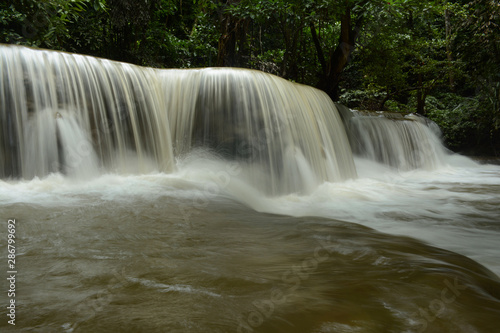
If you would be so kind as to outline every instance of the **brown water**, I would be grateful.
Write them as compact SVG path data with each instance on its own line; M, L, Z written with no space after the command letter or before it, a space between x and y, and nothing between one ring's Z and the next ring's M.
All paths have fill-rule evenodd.
M500 326L500 166L478 165L466 158L448 154L427 122L408 118L397 120L362 117L347 127L361 145L353 145L360 156L353 158L345 128L334 104L323 92L259 72L230 69L156 70L84 56L0 45L0 235L4 275L0 299L3 309L0 332L340 332L495 332ZM15 248L15 266L9 267L8 240ZM15 321L7 307L15 299ZM8 223L15 218L15 240ZM15 273L15 282L6 279Z
M185 166L185 173L132 176L105 175L93 181L78 182L54 175L42 180L0 182L1 218L15 218L17 239L16 326L7 324L7 319L0 321L0 331L53 332L494 332L500 325L500 279L491 271L499 272L499 168L487 167L445 169L440 173L401 174L383 182L374 178L362 178L352 183L330 184L311 195L274 198L253 197L234 178L228 186L208 194L204 189L210 178L200 181L210 161L199 160L197 166ZM317 217L295 217L258 212L248 206L264 204L296 215L309 209L317 215L343 215L345 220ZM5 224L0 245L6 249ZM370 198L373 189L378 189L380 198ZM400 203L392 201L393 192L399 193ZM445 194L446 204L435 198ZM3 291L9 286L2 280Z

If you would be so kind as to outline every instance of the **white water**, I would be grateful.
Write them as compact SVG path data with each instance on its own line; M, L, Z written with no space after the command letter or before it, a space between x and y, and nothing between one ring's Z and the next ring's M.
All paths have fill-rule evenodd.
M291 195L270 199L262 199L257 202L250 201L250 205L258 211L297 216L319 216L357 223L390 234L405 235L419 239L438 247L448 249L467 256L479 262L500 275L500 250L498 243L500 236L500 167L491 165L475 165L470 161L463 161L468 167L447 165L431 172L422 170L396 173L392 170L367 160L357 159L356 163L360 175L358 179L340 183L325 183L318 187L310 196Z
M499 273L499 252L494 248L498 238L498 167L481 166L467 159L446 153L435 132L422 119L413 117L400 118L349 111L339 105L347 125L351 145L358 156L354 163L345 132L335 106L324 93L306 86L296 85L260 72L228 69L180 70L156 70L78 55L1 46L2 80L1 98L2 158L0 171L4 177L21 176L27 180L2 181L0 191L2 204L28 203L49 207L53 205L76 205L95 200L124 200L133 202L134 198L181 197L192 199L195 211L224 198L239 201L257 211L296 216L319 216L357 223L394 234L407 234L472 257Z
M232 69L158 70L79 55L9 46L0 46L0 67L7 68L1 74L0 124L3 134L0 138L0 176L30 179L35 176L42 177L59 171L79 177L87 177L91 172L146 173L155 171L170 172L175 169L174 156L179 157L198 147L207 147L230 159L239 160L253 166L247 169L247 176L265 192L275 194L309 190L325 181L338 181L356 177L352 156L344 128L335 106L325 93L313 88L292 83L277 77L256 71ZM78 163L88 160L89 166Z
M126 327L136 332L341 332L364 331L419 332L428 327L430 332L488 332L499 326L500 280L479 264L500 275L500 166L478 165L467 158L447 153L432 127L420 118L393 119L354 114L333 103L323 92L259 72L233 69L156 70L88 57L0 45L0 219L16 219L16 267L19 271L18 327L29 331L108 332ZM443 300L451 281L463 289ZM347 124L347 133L336 110L340 107ZM277 288L285 297L274 298ZM0 328L10 328L4 320ZM358 156L353 158L350 145ZM6 236L0 243L6 247Z
M23 203L44 207L76 207L90 205L94 202L128 202L133 205L135 201L154 201L163 198L182 199L182 202L169 207L178 210L186 222L201 215L207 207L215 209L220 203L236 200L260 212L298 216L316 216L357 223L386 233L409 236L428 242L432 245L468 256L500 275L500 249L497 244L500 237L500 166L480 165L460 156L449 156L446 165L434 171L418 170L400 172L375 162L356 158L359 179L335 183L323 183L307 195L293 194L278 196L266 196L249 181L247 166L239 162L227 162L207 152L197 151L177 163L178 171L170 174L158 173L139 175L127 175L107 174L85 181L54 174L42 179L0 182L0 202L4 205Z
M402 171L417 169L433 170L443 165L446 153L439 136L440 132L438 126L428 119L411 114L405 116L395 113L347 111L343 108L343 115L346 119L351 146L355 154L363 157L389 165Z

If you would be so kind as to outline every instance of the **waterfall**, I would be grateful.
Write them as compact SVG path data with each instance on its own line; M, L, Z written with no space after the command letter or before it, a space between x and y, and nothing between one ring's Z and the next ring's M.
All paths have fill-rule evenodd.
M422 168L423 169L432 170L444 164L447 152L442 144L439 134L439 129L436 124L426 118L412 114L404 115L398 113L382 112L365 112L348 109L344 106L338 106L346 126L352 150L355 155L385 164L402 171Z
M266 194L308 193L324 182L336 182L357 177L352 153L403 170L419 168L433 169L441 165L446 153L433 123L421 116L351 111L341 105L334 104L324 92L311 87L294 83L263 72L242 69L212 68L188 70L147 68L88 56L15 46L1 45L0 50L0 178L23 178L44 177L56 171L75 178L95 177L102 173L125 173L172 172L176 170L176 160L199 148L207 150L223 159L238 163L242 171L240 177Z
M105 172L127 173L170 172L175 170L175 158L189 153L195 148L209 149L220 157L238 162L251 184L269 194L305 192L326 181L334 182L356 177L356 172L346 133L334 103L321 91L257 71L233 69L165 70L147 68L82 55L2 45L0 49L0 178L24 178L43 177L53 172L60 172L76 178L87 177Z
M334 104L325 93L313 88L289 82L275 76L257 71L225 68L211 69L199 70L169 70L160 72L165 92L169 95L167 106L171 123L171 131L176 154L183 154L198 146L208 147L229 158L237 160L245 167L250 182L272 194L296 192L304 192L326 181L333 182L355 177L356 173L349 145L343 125Z
M52 172L65 172L77 176L80 171L89 172L81 167L83 161L96 158L91 164L96 163L110 171L127 172L132 169L142 172L148 172L152 163L159 171L173 171L173 157L167 116L163 108L163 95L154 70L117 62L80 55L10 46L0 46L0 126L2 133L0 140L1 153L0 176L25 178L42 177ZM72 140L68 140L69 133L61 133L69 125L74 136ZM77 146L86 148L75 150Z

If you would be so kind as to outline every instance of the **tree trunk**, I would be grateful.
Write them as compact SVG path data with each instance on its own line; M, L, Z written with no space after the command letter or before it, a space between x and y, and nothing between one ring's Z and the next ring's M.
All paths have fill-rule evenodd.
M225 1L220 1L223 7L220 11L219 18L220 26L219 24L220 34L218 43L217 66L222 67L233 67L242 66L242 55L245 54L244 50L249 20L244 19L233 16L229 13L225 13L224 8L239 3L239 0L227 0ZM237 50L239 45L239 53Z
M426 95L424 92L423 83L423 79L422 74L419 74L418 77L417 99L417 113L423 115L425 115L425 101Z
M452 63L453 59L451 47L451 26L450 13L448 9L446 9L444 14L445 18L445 23L446 43L446 47L447 57L449 69L449 82L450 88L453 92L454 90L455 83L454 80L454 76L453 67Z
M319 62L320 62L321 67L322 71L322 75L326 75L327 71L327 66L326 61L324 57L323 50L322 50L318 36L316 32L316 29L313 22L311 22L310 25L310 29L312 37L316 50Z
M282 23L281 28L283 35L285 46L285 50L283 58L282 66L280 75L284 78L291 80L296 80L298 77L298 69L297 65L299 52L297 45L300 38L300 34L303 28L303 22L293 23L288 22L287 17L286 11L280 18Z
M224 15L221 19L221 35L219 39L218 46L217 66L222 67L234 67L236 64L236 35L237 23L234 18L230 15Z
M361 23L359 20L353 30L352 26L350 8L347 8L345 13L341 18L341 31L338 44L334 51L330 52L326 73L323 73L317 85L318 88L324 91L335 101L337 101L339 97L339 89L340 77L342 72L348 63L351 55L355 47L355 43L357 38L359 29ZM322 53L318 52L318 57L321 57Z

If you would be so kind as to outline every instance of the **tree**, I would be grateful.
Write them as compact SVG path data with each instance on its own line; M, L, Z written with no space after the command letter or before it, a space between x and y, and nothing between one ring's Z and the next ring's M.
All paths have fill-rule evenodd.
M318 59L321 65L321 69L320 78L317 87L323 90L336 102L339 97L339 86L341 78L341 74L347 65L355 48L358 37L360 33L362 22L362 16L359 15L355 22L351 14L354 10L355 2L351 3L347 2L340 15L340 33L336 44L330 42L328 46L328 60L326 60L316 29L314 22L310 22L310 29L311 33L317 53Z
M466 68L474 89L480 96L483 102L489 109L496 130L500 129L500 7L497 2L485 0L473 0L466 3L467 16L463 21L457 34L457 38L459 42L457 46L457 52L461 52L463 60L466 64Z
M90 0L77 0L69 1L59 0L47 1L25 0L13 0L10 4L3 2L0 5L0 21L1 25L0 42L26 45L59 50L65 50L65 45L72 35L67 25L77 21L82 17L81 14L90 2Z

